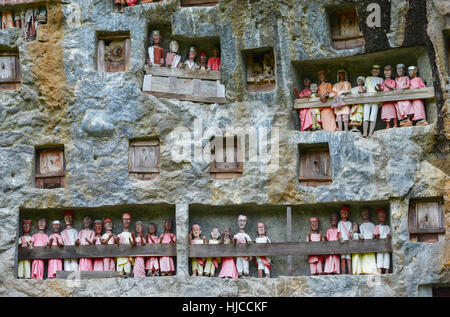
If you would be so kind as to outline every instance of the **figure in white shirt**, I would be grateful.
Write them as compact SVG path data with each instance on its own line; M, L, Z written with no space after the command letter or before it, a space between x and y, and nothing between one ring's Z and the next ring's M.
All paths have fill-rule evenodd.
M390 227L387 225L385 225L386 213L384 209L379 209L375 212L377 212L377 217L380 224L375 226L374 231L374 239L391 239L390 231ZM383 269L385 274L388 274L390 269L390 254L387 252L381 252L377 254L377 264L378 274L383 274Z
M240 232L237 233L234 237L234 239L235 243L240 244L244 244L244 243L248 244L252 241L250 237L245 231L246 228L248 223L248 218L244 215L240 215L238 218L238 224ZM239 277L243 276L243 275L247 277L249 276L249 263L251 259L251 257L237 257L236 260L236 264Z
M338 233L340 241L347 241L352 239L352 223L348 220L350 209L349 207L345 205L341 207L340 213L341 219L338 224ZM352 261L351 254L341 254L341 274L352 274ZM348 270L346 270L347 268L348 266Z
M262 257L256 257L256 261L258 272L258 278L262 278L263 276L263 272L265 272L265 277L270 279L271 262L270 258L265 256L260 256ZM271 243L270 239L266 235L266 231L264 223L258 223L257 226L257 231L259 236L257 237L255 242L258 243Z

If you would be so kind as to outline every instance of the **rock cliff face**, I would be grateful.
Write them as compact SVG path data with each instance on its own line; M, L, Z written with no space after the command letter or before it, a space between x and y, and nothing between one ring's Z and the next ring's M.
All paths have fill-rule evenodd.
M0 296L151 296L155 295L228 296L419 296L423 287L448 283L450 221L448 195L450 184L448 94L445 89L448 66L447 45L449 45L450 9L446 0L420 1L421 5L405 0L379 1L361 1L357 10L363 16L365 3L380 2L386 16L381 27L389 32L380 40L377 33L363 27L367 47L335 51L331 45L329 11L356 1L306 0L221 0L216 7L180 8L178 0L127 7L123 14L112 13L112 1L51 1L47 4L48 24L38 27L38 39L25 43L22 32L16 29L0 30L0 49L18 48L20 58L22 82L20 90L0 91L0 285ZM233 216L249 211L252 216L249 233L256 238L255 224L263 217L273 241L285 242L285 205L293 205L299 230L294 236L303 242L308 231L307 219L315 213L322 215L321 230L327 231L329 214L337 212L341 203L348 203L352 208L351 220L358 221L361 207L367 205L388 207L393 244L393 274L382 276L334 276L308 277L306 258L295 259L294 264L298 276L286 277L285 259L274 259L280 265L273 279L226 280L188 276L187 233L192 223L199 223L207 236L213 226L237 228ZM24 216L38 218L40 212L52 217L66 207L101 218L114 211L117 232L120 212L138 210L144 221L158 221L161 227L163 217L174 217L178 241L177 276L141 279L114 279L74 281L54 280L37 281L14 279L17 261L17 239ZM364 140L360 134L340 132L299 132L293 106L292 87L299 87L306 68L324 66L329 69L362 54L369 54L367 63L355 58L364 76L378 57L394 49L413 54L407 47L419 47L415 58L428 84L436 89L436 98L427 102L428 126L383 130L380 123L373 138ZM170 25L173 34L165 35L187 43L220 39L222 62L222 83L226 85L228 103L224 105L187 102L144 95L142 89L148 39L153 26ZM203 151L213 129L233 133L238 128L257 132L262 140L268 132L270 161L245 162L242 177L223 181L211 179L208 160L197 160L194 153ZM412 199L444 197L447 235L440 235L437 243L420 243L410 240L408 226L408 202ZM299 147L310 144L329 144L333 181L331 186L305 187L298 183ZM64 144L66 163L66 188L47 190L34 188L35 147ZM129 31L131 40L130 68L126 73L101 73L97 71L97 45L99 33ZM161 171L159 180L141 181L131 179L128 174L129 140L143 138L159 138L161 146ZM246 88L244 51L268 47L275 49L276 90L266 93L249 93ZM176 132L185 132L192 144L184 148L190 155L181 157L174 152L183 149ZM420 32L413 42L408 29L412 25ZM379 55L377 47L387 50ZM428 21L413 20L416 16ZM76 216L77 228L81 220Z

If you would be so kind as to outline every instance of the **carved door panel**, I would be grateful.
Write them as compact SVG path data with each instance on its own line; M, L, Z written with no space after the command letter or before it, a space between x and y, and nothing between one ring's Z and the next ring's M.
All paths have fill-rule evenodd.
M0 56L0 82L2 82L15 81L17 76L16 73L16 57L14 56Z
M344 37L350 38L359 36L360 33L358 21L355 12L347 12L349 13L344 13L340 15L340 35Z
M301 185L306 186L312 186L312 187L331 184L332 180L331 163L329 151L325 149L316 149L312 150L303 150L300 156L300 175L299 179Z
M417 228L422 230L431 229L436 229L440 228L441 224L441 219L439 204L438 202L425 202L421 203L416 203L416 224Z
M141 179L145 179L145 174L154 173L160 173L160 150L159 141L154 141L137 141L130 144L129 171L132 175ZM135 175L135 173L140 174L140 178L139 175Z
M62 151L54 150L56 151L46 151L40 153L39 170L41 175L45 176L56 175L61 176L64 172L64 156Z

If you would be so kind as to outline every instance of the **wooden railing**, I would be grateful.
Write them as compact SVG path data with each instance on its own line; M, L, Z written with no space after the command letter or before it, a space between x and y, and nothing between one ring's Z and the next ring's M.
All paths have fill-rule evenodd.
M343 96L343 100L347 105L379 103L384 102L420 99L428 99L435 98L435 92L433 87L426 87L428 88L414 89L398 90L383 92L356 94L350 94ZM326 102L321 102L317 96L312 98L303 98L295 100L294 109L321 108L331 107L335 101L333 97L329 98Z
M47 2L56 2L60 0L0 0L0 6L10 6L26 4L43 4Z

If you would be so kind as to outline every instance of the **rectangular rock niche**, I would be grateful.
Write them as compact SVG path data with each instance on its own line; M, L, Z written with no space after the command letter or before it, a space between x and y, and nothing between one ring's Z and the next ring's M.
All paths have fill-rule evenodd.
M215 57L214 52L218 53L217 58L220 58L220 39L217 37L189 38L178 36L172 36L171 24L150 24L148 35L149 39L147 44L146 57L144 69L146 74L144 78L143 87L143 92L159 98L175 99L194 102L205 103L217 103L222 104L227 102L225 95L225 87L221 82L221 75L220 68L216 67L197 69L186 67L182 64L188 59L190 47L195 47L197 51L195 61L200 67L200 54L206 54L206 63L208 64L211 58ZM159 31L162 37L159 45L161 49L155 48L152 49L152 34L155 30ZM161 61L152 63L152 66L149 65L150 55L164 57L164 64L161 65ZM171 42L175 40L178 44L178 52L171 52Z
M360 29L358 14L355 7L351 6L340 6L328 10L330 23L332 43L332 47L337 50L350 49L364 46L365 42L363 35Z
M429 199L411 200L410 203L408 220L410 237L413 240L419 242L426 242L430 243L439 241L439 234L445 234L444 211L444 203L442 198L438 198L434 199Z
M315 187L319 186L332 185L332 166L328 143L321 143L319 144L303 144L299 145L299 184L302 186Z
M215 137L211 143L211 154L210 171L212 179L229 179L241 177L243 172L243 145L240 137L234 136L227 137Z
M35 182L36 188L49 189L60 188L65 187L65 163L64 146L62 145L48 147L36 148L35 169Z
M390 64L394 69L393 74L395 79L397 64L404 64L407 66L418 66L418 74L424 81L428 88L404 91L384 92L373 94L349 95L342 99L348 104L371 103L389 101L396 101L408 99L423 99L425 103L427 119L428 123L435 123L437 120L437 111L430 62L425 47L420 46L416 47L395 49L380 52L328 59L324 59L303 61L293 61L296 75L296 86L299 90L303 89L303 79L308 76L314 83L318 83L318 78L317 73L321 70L327 71L327 81L333 84L339 81L337 71L343 69L347 71L349 81L352 87L357 87L357 79L360 75L366 77L371 76L371 67L376 64L382 67L381 77L384 78L383 67ZM330 97L325 104L316 99L303 98L295 100L294 109L331 107L335 99ZM376 130L385 129L387 124L381 120L381 110L380 108L377 118Z
M19 237L23 236L23 220L32 220L31 236L38 232L37 224L39 219L44 218L48 221L47 235L52 234L51 222L58 219L61 223L61 230L65 229L64 216L64 210L69 209L74 210L73 219L73 227L78 232L84 228L82 222L84 217L89 216L94 220L99 220L103 221L107 218L111 218L113 225L113 233L116 235L123 231L122 220L122 214L126 212L132 215L130 230L132 232L136 232L136 222L141 221L144 225L144 235L148 233L148 225L152 223L156 224L158 238L164 231L164 219L172 219L172 233L176 234L175 205L163 204L147 204L143 205L124 205L106 206L86 208L57 208L39 209L21 208L19 212L19 222L18 235L15 240L19 242ZM144 246L135 246L135 247L123 245L119 247L117 245L105 246L82 246L76 247L72 246L60 248L56 247L42 249L44 248L35 247L32 251L24 252L23 249L18 247L16 262L16 269L18 266L18 261L24 259L29 259L38 256L44 260L45 266L44 279L47 279L48 259L73 257L76 258L92 256L92 258L98 258L105 254L111 257L131 255L129 256L165 255L173 255L176 269L176 249L175 244L149 244ZM95 278L118 277L123 276L115 272L85 272L74 277L83 279L88 278ZM58 272L56 278L65 278L72 272ZM102 234L105 233L104 227Z
M19 54L17 50L2 50L0 46L0 90L11 90L20 89L21 79L20 69Z
M187 7L204 6L214 6L218 4L218 0L180 0L180 5L183 7Z
M273 48L259 48L261 49L249 50L243 52L244 61L246 62L245 68L247 87L248 92L270 92L276 89L276 72L275 57Z
M338 213L343 203L328 203L324 204L304 205L291 206L291 222L288 221L288 211L286 206L264 205L253 205L249 204L228 206L217 206L194 204L189 206L190 211L189 230L195 224L201 225L201 236L205 236L207 240L211 239L211 232L213 228L218 228L222 234L225 228L231 228L234 235L239 231L237 219L239 215L245 215L249 218L246 232L254 242L257 236L257 223L264 223L268 235L273 246L256 244L242 247L216 246L207 246L201 245L191 246L190 257L203 257L224 255L229 256L246 254L250 255L260 254L266 251L271 253L271 277L286 276L290 274L296 276L309 276L308 253L313 252L322 252L326 253L333 249L337 252L337 247L347 251L358 253L358 251L392 251L392 245L390 240L375 240L357 241L345 244L337 242L306 243L307 236L310 231L309 217L319 217L319 224L320 230L325 236L327 230L330 226L330 217L332 213ZM363 206L367 206L371 212L371 221L377 225L375 210L379 208L385 208L387 215L386 219L389 225L390 212L388 202L369 202L365 203L353 202L348 204L351 210L349 221L362 223L361 210ZM250 263L250 277L257 277L257 269L252 259ZM189 271L192 275L191 263L189 263ZM287 244L289 235L291 239ZM219 272L221 268L219 264Z
M142 180L152 180L160 178L160 145L159 140L155 139L150 139L148 140L138 140L130 141L129 154L129 173L130 177L135 179Z
M120 32L116 33L100 33L98 36L97 62L98 72L123 72L128 71L130 62L130 55L131 45L129 32Z

